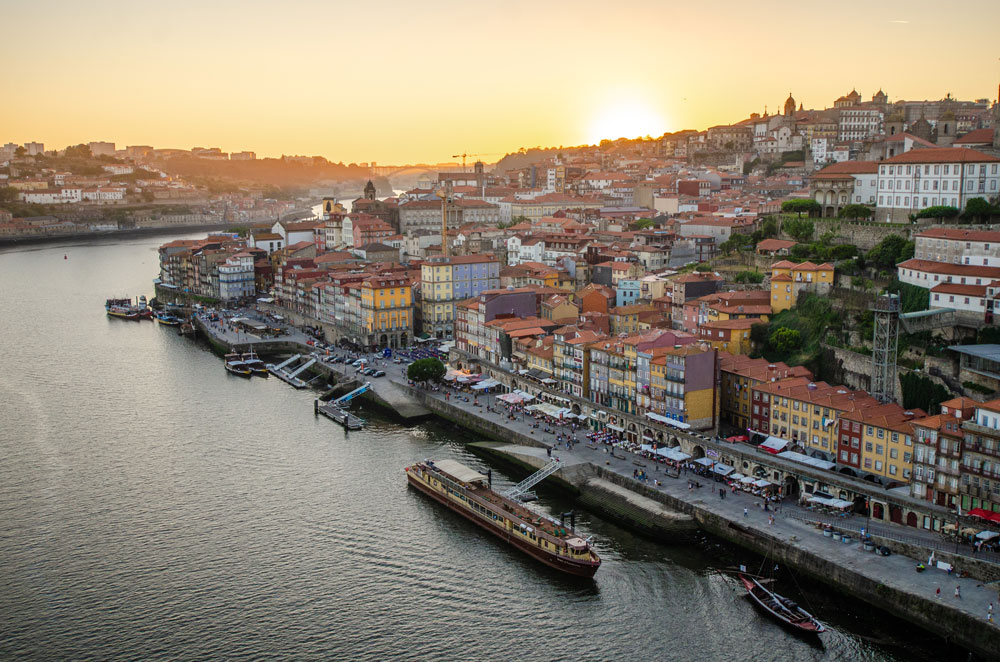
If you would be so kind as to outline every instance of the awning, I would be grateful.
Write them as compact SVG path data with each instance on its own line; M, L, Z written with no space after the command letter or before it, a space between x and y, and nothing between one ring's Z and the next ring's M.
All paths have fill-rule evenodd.
M708 458L703 457L697 458L694 462L703 466L709 467L713 465L714 461Z
M716 473L722 476L726 476L734 471L734 467L720 463L716 463L713 467L712 470Z
M547 377L542 379L541 378L541 383L546 384L554 384L558 382L554 379Z
M679 448L661 448L657 450L657 455L664 457L673 461L680 462L684 461L690 458L691 456L679 450Z
M434 467L450 475L459 481L464 483L487 482L487 477L472 469L454 460L440 460L433 463Z
M968 515L1000 523L1000 513L996 512L987 511L981 508L976 508L968 511Z
M611 424L607 424L606 427L609 429L620 432L624 432L624 428L616 425Z
M1000 537L1000 533L995 532L991 531L980 531L975 537L982 540L988 540Z
M740 483L743 484L748 484L748 485L753 483L757 480L754 477L750 476L745 476L740 479Z
M651 412L647 412L646 415L651 420L682 429L686 429L691 428L689 424L671 419L665 416Z
M758 479L752 484L756 487L761 488L765 488L773 485L773 483L763 479Z
M834 462L825 461L805 455L801 453L790 451L778 452L777 456L793 461L826 470L831 470L836 466Z
M760 446L761 449L772 454L777 454L784 450L788 446L789 442L786 440L773 436L769 436Z
M739 473L734 473L729 476L730 480L737 481L741 480L741 479L745 477L741 474Z
M482 390L488 388L494 387L499 385L498 381L491 379L486 379L475 384L471 387L475 390Z
M651 451L653 448L651 444L641 444L640 449L643 451Z

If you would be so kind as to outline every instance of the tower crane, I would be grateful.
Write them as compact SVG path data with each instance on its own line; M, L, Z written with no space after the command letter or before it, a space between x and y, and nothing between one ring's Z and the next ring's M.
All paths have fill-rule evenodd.
M466 170L466 158L471 156L472 157L490 156L500 154L498 153L464 153L460 154L452 155L452 158L462 158L462 171L465 172Z

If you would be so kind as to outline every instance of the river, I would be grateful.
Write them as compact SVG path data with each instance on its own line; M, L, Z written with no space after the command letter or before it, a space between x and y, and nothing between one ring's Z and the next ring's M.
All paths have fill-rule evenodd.
M782 587L832 626L820 646L796 638L759 614L716 567L759 560L711 539L680 548L656 544L584 512L577 519L578 530L593 538L604 563L592 582L565 578L500 543L406 486L403 467L422 458L454 458L484 470L484 464L465 450L463 431L433 422L407 428L375 416L368 430L348 433L329 420L312 416L312 393L295 391L278 380L232 378L206 347L155 324L108 319L102 308L107 296L151 294L151 280L158 271L156 246L172 238L136 238L0 251L0 331L5 357L0 382L0 658L99 660L149 659L520 660L751 660L912 660L940 658L938 640L785 572ZM540 510L558 514L573 505L541 488ZM511 481L494 469L501 486Z

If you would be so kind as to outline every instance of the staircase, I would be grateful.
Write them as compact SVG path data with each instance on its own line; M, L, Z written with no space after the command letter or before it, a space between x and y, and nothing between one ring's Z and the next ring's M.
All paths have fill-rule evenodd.
M529 492L530 489L555 472L562 466L558 460L553 460L503 494L510 499L518 500Z

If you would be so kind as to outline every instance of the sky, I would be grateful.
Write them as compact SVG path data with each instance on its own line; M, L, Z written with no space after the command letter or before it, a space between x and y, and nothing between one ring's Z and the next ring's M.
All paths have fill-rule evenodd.
M1000 1L970 0L959 13L942 20L941 3L924 0L840 0L837 4L790 1L552 0L458 0L274 1L174 0L168 3L124 1L0 0L1 66L0 142L44 141L47 149L96 140L164 148L219 147L226 151L254 150L259 157L286 154L319 155L336 162L435 163L464 152L490 162L522 147L572 145L730 123L756 112L779 110L790 91L807 108L823 108L855 87L865 100L880 88L895 99L996 98L1000 72Z

